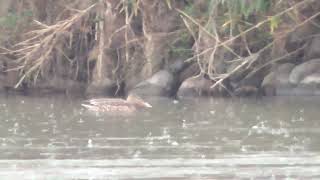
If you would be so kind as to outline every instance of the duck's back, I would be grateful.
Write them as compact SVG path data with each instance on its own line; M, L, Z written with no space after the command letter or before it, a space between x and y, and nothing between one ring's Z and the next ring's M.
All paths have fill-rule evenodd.
M104 98L100 98L98 99L94 99L88 100L86 104L81 104L89 110L104 113L117 114L121 115L134 112L136 110L135 106L129 103L125 100L121 99L114 99Z
M118 99L114 98L115 99L109 98L98 98L96 99L91 99L87 101L89 104L96 105L116 105L114 106L121 105L119 106L124 105L128 104L128 102L127 101L122 99Z

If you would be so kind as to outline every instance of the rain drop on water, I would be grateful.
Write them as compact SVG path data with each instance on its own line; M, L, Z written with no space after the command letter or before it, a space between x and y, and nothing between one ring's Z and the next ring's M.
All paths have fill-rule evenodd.
M94 147L93 146L92 139L88 139L87 147L90 148Z

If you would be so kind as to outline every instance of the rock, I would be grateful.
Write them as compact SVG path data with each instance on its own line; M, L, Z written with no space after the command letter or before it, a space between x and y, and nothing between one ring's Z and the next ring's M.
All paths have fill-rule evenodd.
M263 76L258 74L256 74L246 78L242 79L238 84L234 83L231 83L232 88L233 86L234 91L234 95L239 96L254 96L258 95L260 85L263 80Z
M306 61L311 59L318 58L320 57L320 38L319 36L315 36L311 41L307 48L306 47L307 51L306 49L304 60Z
M206 96L216 95L219 93L219 89L217 85L215 88L211 88L211 87L214 83L213 81L202 76L198 76L196 77L191 77L185 80L181 85L177 93L177 96L181 98L185 97L189 97Z
M126 78L124 84L125 82L125 85L124 90L125 94L129 94L130 90L134 89L135 86L141 82L143 78L141 76L137 75L133 75L129 76Z
M133 84L138 78L130 78L135 81L130 81L126 82L128 87L126 92L130 91L129 92L128 94L134 93L140 96L161 96L168 97L174 95L174 94L177 90L180 83L179 82L179 74L184 70L190 65L189 63L185 63L184 60L175 60L174 62L166 67L166 70L161 70L159 71L149 78L133 86L133 88L130 88L128 83L131 83L131 87Z
M227 70L227 74L228 74L232 73L230 77L229 78L232 83L234 82L236 83L242 80L250 71L250 70L246 68L244 68L248 66L242 66L240 69L239 66L244 62L242 61L236 61L234 62L228 66Z
M178 78L179 82L182 82L188 78L195 76L199 74L200 74L200 69L198 64L196 63L194 63L190 65L189 66L182 70L183 71L179 73L179 77Z
M174 74L178 74L189 66L189 63L184 62L184 60L176 60L174 63L169 66L169 71Z
M259 89L260 86L266 73L264 68L259 70L260 71L255 71L254 67L257 66L253 63L258 59L263 57L257 54L253 54L253 55L246 57L245 56L242 60L233 62L229 67L227 71L228 74L230 74L230 77L228 77L230 84L230 85L234 91L234 95L239 96L254 96L258 95ZM248 62L253 62L251 63L250 67Z
M289 84L289 80L290 74L293 69L295 66L294 64L290 63L287 63L279 65L277 69L276 70L277 83L280 85L287 85Z
M170 86L173 80L173 75L167 71L165 70L161 70L159 71L150 78L146 80L146 82L152 85L156 85L164 88L169 89Z
M112 93L115 86L115 85L110 79L106 78L102 80L96 80L92 82L91 83L87 88L86 91L86 95L89 96L104 96L113 95Z
M318 88L314 85L309 85L299 84L298 86L293 89L292 94L292 95L299 96L310 96L317 95L314 93L316 93Z
M70 79L64 79L60 77L53 77L55 78L44 80L37 82L34 86L30 87L29 94L32 95L46 95L59 93L63 93L71 97L81 97L84 95L85 89L85 83Z
M314 73L304 78L300 83L301 84L307 85L311 85L316 84L314 85L320 84L320 72L316 73Z
M283 93L287 94L288 89L286 88L290 88L289 77L291 72L295 65L290 63L284 63L286 64L282 64L277 67L266 76L265 77L261 85L262 90L264 94L264 95L269 96L280 95L284 95Z
M290 96L295 95L294 91L294 87L289 85L287 86L280 86L275 88L275 94L273 95L280 96Z
M289 78L289 82L296 85L300 83L303 79L312 74L318 72L320 72L320 59L315 59L308 61L297 66L293 69L291 73Z
M248 76L237 82L234 81L230 83L231 86L234 90L234 95L239 96L246 96L244 97L251 96L256 96L260 93L259 88L261 85L264 79L265 73L261 71Z
M174 84L174 79L173 74L165 70L161 70L156 73L150 78L140 83L133 88L129 93L129 94L133 93L138 95L141 96L170 96L172 92L171 93L173 82Z
M258 95L259 90L256 86L252 86L248 85L249 86L242 86L234 90L234 95L242 97L254 96Z
M265 77L261 85L262 90L264 94L264 95L269 96L275 96L276 94L276 89L277 83L276 74L275 72L271 72L266 76Z

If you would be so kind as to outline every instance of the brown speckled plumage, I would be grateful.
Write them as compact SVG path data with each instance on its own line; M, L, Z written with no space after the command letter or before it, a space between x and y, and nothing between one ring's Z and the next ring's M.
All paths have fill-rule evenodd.
M139 97L131 95L132 96L128 96L127 100L121 99L102 98L87 100L85 104L81 104L90 111L101 113L105 113L117 115L125 115L133 113L139 109L140 108L148 108L152 107L151 105L144 101Z

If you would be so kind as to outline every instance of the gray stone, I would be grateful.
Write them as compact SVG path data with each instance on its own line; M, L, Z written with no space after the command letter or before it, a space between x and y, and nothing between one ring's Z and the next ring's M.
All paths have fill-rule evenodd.
M311 41L311 42L307 48L306 47L306 51L305 55L304 60L308 60L318 58L320 58L320 38L319 36L315 36Z
M259 92L257 87L249 85L247 86L241 86L235 89L234 91L234 95L237 96L242 97L257 96Z
M179 73L178 78L179 82L182 82L188 78L195 76L199 74L200 74L200 69L198 64L196 63L194 63L185 68Z
M279 65L279 66L276 71L277 83L280 85L287 85L289 84L289 80L290 74L293 69L295 66L295 65L290 63L287 63L283 64Z
M261 86L263 90L264 94L264 95L268 96L272 96L276 95L276 77L275 72L270 72L264 79Z
M203 76L198 76L194 77L191 77L185 80L181 85L178 91L177 95L181 98L186 97L190 97L207 96L214 95L219 93L218 90L219 90L218 86L214 88L211 88L211 87L214 83L212 80L204 78Z
M129 93L130 94L134 93L140 96L170 96L171 94L172 88L174 81L174 79L173 74L165 70L160 70L160 71L156 73L150 78L140 83L133 88Z
M265 77L261 85L262 88L265 95L267 96L282 95L286 95L289 89L293 89L290 86L289 79L290 73L294 67L295 65L290 63L286 63L280 65L272 71L266 76Z
M243 63L244 59L243 61L236 61L229 65L227 69L227 74L228 74L232 73L230 77L229 76L230 81L238 83L241 80L249 73L249 69L245 68L247 67L246 65L241 67L240 69L239 66ZM236 69L237 67L237 71Z
M320 84L320 72L318 73L314 73L304 78L300 83L302 84L309 85L316 84Z
M105 79L97 80L93 81L87 88L86 93L87 96L100 96L113 95L112 92L115 86L115 85L110 79L106 78Z
M299 84L303 79L312 74L318 72L320 72L320 59L314 59L309 61L308 61L297 66L292 70L289 78L289 82L293 84Z
M313 85L305 85L302 84L298 85L295 89L294 87L293 93L294 95L299 96L311 96L315 95L315 94L317 87Z

